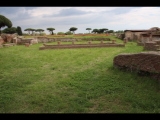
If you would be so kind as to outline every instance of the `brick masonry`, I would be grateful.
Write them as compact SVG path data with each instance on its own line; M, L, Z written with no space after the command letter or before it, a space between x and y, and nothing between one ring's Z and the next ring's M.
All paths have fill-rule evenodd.
M96 38L92 37L94 38L55 38L41 37L37 37L38 43L42 43L55 42L59 41L64 42L70 42L75 41L73 42L82 40L91 41L98 41L96 40L102 41L100 40L107 41L111 41L111 39L109 38L97 37L99 38L94 37Z
M154 41L149 41L150 42L146 42L144 45L144 50L155 51L158 49L159 49L159 45Z
M137 46L143 46L143 50L148 51L156 51L160 50L160 40L156 40L152 41L140 42L137 42Z
M72 48L86 48L101 47L125 47L125 44L121 44L111 43L102 43L102 40L99 44L97 43L98 44L93 43L95 44L91 43L91 42L90 40L88 44L72 44L74 43L70 44L59 44L59 43L56 45L51 45L43 44L44 46L39 47L39 50L50 49L57 49Z
M136 72L141 75L143 74L148 75L152 78L157 79L159 82L160 80L160 52L154 51L147 51L149 52L134 53L136 54L129 53L131 54L127 53L120 54L114 57L113 62L113 66L120 69L125 70L132 72L132 71Z

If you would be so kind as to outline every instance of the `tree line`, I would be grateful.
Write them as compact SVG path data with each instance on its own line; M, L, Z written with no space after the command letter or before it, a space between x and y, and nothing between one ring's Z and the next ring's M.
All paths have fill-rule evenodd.
M20 26L14 27L12 27L12 22L6 17L2 15L0 15L0 34L3 33L7 33L11 34L16 33L19 35L22 35L23 34ZM91 28L87 28L85 29L89 31L89 33L99 34L106 33L123 33L123 30L119 30L117 31L106 29L108 28L94 29L92 30ZM44 29L37 29L31 28L27 28L23 31L27 31L29 35L33 35L35 31L36 32L40 32L39 33L41 36L42 32L44 32ZM63 32L59 32L56 34L64 34L68 35L75 34L75 31L79 28L73 27L72 27L69 29L70 30L64 33ZM50 28L45 28L51 33L49 34L54 35L54 32L52 32L56 29L55 28L49 27ZM1 31L1 27L2 28L6 26L8 28L5 28L5 29Z

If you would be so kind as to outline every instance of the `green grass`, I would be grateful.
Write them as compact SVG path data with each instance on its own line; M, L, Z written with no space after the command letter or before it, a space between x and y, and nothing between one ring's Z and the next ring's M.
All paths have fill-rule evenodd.
M125 47L101 48L92 48L70 49L41 50L38 48L43 45L40 43L26 47L23 45L15 46L7 48L0 48L0 53L0 113L160 113L160 87L156 80L145 77L138 76L134 73L132 73L121 71L113 67L113 58L120 53L137 53L143 50L142 46L137 46L136 43L128 42ZM123 42L117 39L119 43Z

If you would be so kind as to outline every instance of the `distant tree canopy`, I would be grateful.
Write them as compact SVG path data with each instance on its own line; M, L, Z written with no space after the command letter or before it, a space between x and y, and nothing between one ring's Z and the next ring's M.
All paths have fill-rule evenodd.
M99 32L97 33L107 33L105 32L109 29L105 28L99 29Z
M52 32L56 29L54 28L47 28L47 29L50 33L51 35L55 34Z
M97 33L101 34L102 33L107 33L105 32L109 29L105 28L101 28L103 29L94 29L93 28L92 33Z
M89 31L90 34L90 30L93 30L91 28L87 28L85 29Z
M79 28L73 27L72 27L68 30L70 31L74 32L72 33L75 34L75 31Z
M92 33L98 33L99 30L98 29L94 29L93 28Z
M2 29L2 33L6 33L10 34L17 33L17 28L16 27L13 27L9 28L5 28L3 31Z
M35 31L40 33L40 34L45 30L41 29L35 29Z
M17 26L17 34L21 36L22 35L22 31L20 26Z
M108 30L108 33L114 33L114 30Z
M70 31L68 31L64 34L67 35L71 35L74 34Z
M122 30L117 30L119 31L115 31L115 33L124 33L124 31Z
M37 29L30 28L30 31L32 31L32 35L35 33L33 32Z
M1 33L1 28L7 26L9 28L13 27L12 26L12 22L6 17L2 15L0 15L0 35Z
M57 35L65 35L65 33L63 32L58 32Z
M30 32L32 28L27 28L23 31L28 31L29 36L30 34Z

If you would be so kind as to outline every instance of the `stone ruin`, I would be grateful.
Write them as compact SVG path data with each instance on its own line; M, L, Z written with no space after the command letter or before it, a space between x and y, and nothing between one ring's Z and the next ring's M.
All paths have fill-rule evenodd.
M100 40L107 41L111 41L111 39L109 38L98 37L97 39L97 37L87 38L58 38L54 37L56 38L41 37L37 37L38 43L42 43L55 42L61 41L62 42L70 42L75 41L73 42L82 40L89 41L95 41L99 40L100 42Z
M16 40L17 34L8 34L2 33L0 37L0 48L5 47L14 46L16 44L14 40L15 38Z
M43 46L39 47L39 50L50 49L58 49L73 48L86 48L101 47L125 47L125 44L120 44L116 43L116 40L111 40L111 42L106 42L106 43L102 40L101 39L100 43L92 43L92 41L88 41L88 44L75 44L74 40L73 42L72 40L72 44L61 44L61 41L59 41L58 40L57 45L53 45L49 44L48 45L44 43Z
M141 42L139 40L137 43L138 46L143 46L143 50L148 51L159 51L160 49L160 40L154 40L152 41Z
M61 36L57 38L49 38L44 36L42 37L26 38L23 36L19 36L16 34L3 34L5 33L1 34L0 43L0 47L2 47L9 46L9 43L10 45L11 46L10 42L11 44L12 42L12 46L14 42L15 45L25 45L29 43L30 44L44 43L55 42L59 41L64 42L70 42L74 41L73 42L82 40L89 41L101 40L106 41L111 41L111 39L109 38L100 37L96 38L98 37L88 38L62 38L62 36Z
M116 36L117 38L123 40L125 38L125 34L123 33L117 33Z
M3 33L2 32L1 37L4 41L6 43L13 43L14 41L12 40L18 36L15 32L15 34L7 34Z
M0 48L4 47L3 46L2 43L3 45L4 41L0 35Z
M113 66L122 70L126 70L132 72L136 72L140 75L144 75L149 76L152 78L156 79L156 80L160 81L160 52L156 51L147 51L149 52L132 53L126 53L120 54L114 57L113 62Z
M16 34L8 34L2 33L0 37L0 48L5 47L7 47L17 45L25 45L27 43L31 44L35 44L39 42L38 41L36 38L24 38L23 36L19 36Z

